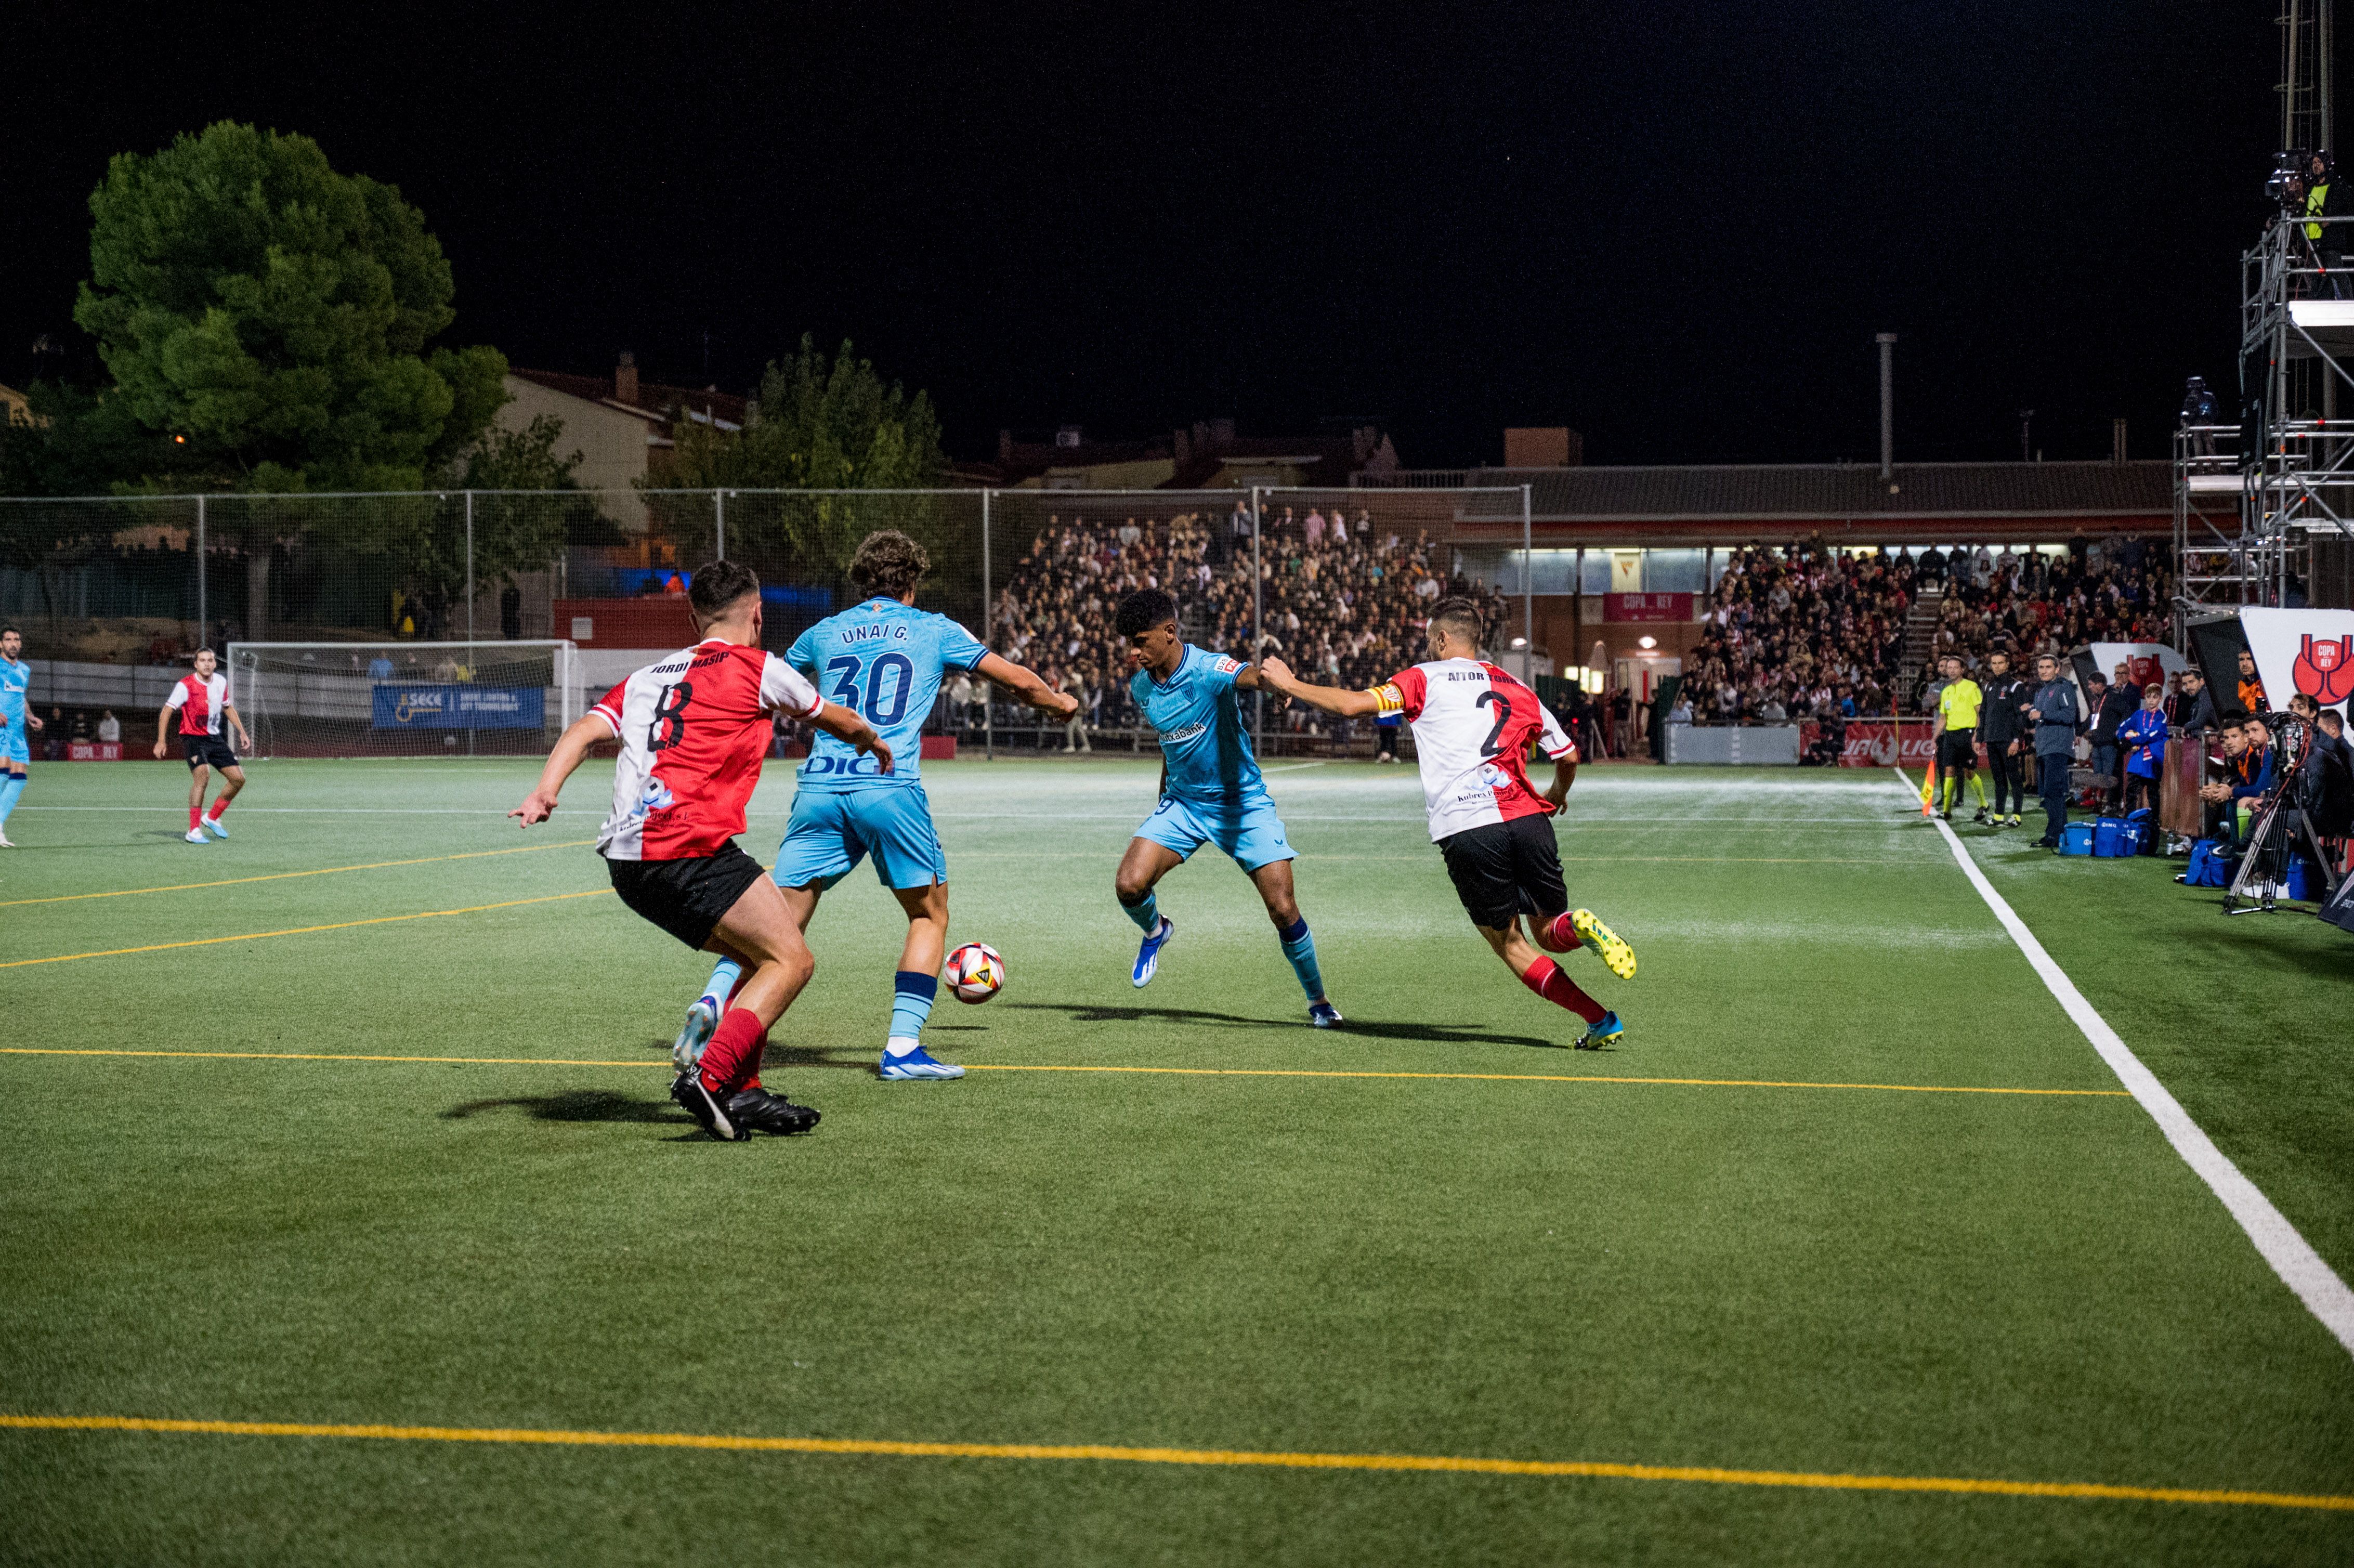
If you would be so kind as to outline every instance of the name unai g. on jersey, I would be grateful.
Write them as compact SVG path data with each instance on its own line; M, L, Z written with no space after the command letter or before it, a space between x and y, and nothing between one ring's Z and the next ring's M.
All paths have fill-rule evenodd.
M989 651L964 628L949 618L880 596L817 623L796 639L784 659L814 683L824 697L866 719L894 756L893 770L884 775L875 758L827 734L816 736L799 776L801 789L842 789L882 785L908 787L919 784L921 731L935 704L945 669L976 670Z

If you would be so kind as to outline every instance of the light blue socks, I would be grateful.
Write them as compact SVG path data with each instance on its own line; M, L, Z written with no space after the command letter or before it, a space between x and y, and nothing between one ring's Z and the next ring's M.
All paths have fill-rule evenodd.
M1140 903L1133 905L1122 903L1122 910L1148 938L1157 931L1160 919L1155 892L1148 891Z
M715 966L704 993L719 1000L723 1005L740 980L743 971L741 964L733 959L723 959Z
M1303 916L1278 932L1283 953L1292 966L1308 999L1313 1001L1324 996L1313 938Z
M934 975L901 970L895 973L895 991L886 1052L889 1055L904 1055L918 1047L920 1034L937 997L938 980Z

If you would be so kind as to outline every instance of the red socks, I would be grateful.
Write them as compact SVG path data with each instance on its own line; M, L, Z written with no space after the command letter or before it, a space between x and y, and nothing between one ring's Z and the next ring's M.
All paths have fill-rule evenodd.
M1567 952L1583 945L1574 925L1572 914L1565 912L1549 921L1535 925L1534 933L1539 946L1553 952Z
M188 810L188 827L191 832L195 832L199 828L201 818L201 811L199 807L192 805Z
M748 1009L732 1008L726 1013L707 1044L701 1062L701 1075L705 1086L715 1094L728 1093L743 1087L758 1075L766 1041L766 1025Z
M1541 958L1521 977L1522 983L1546 1000L1575 1012L1589 1024L1598 1022L1607 1011L1572 980L1553 959Z
M218 821L225 811L229 802L226 796L216 800L206 815L209 820Z

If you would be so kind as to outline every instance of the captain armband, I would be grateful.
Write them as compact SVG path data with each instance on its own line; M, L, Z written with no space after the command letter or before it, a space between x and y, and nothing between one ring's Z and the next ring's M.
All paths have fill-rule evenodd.
M1395 683L1386 683L1368 689L1368 693L1376 702L1376 716L1385 717L1396 715L1402 713L1404 705L1404 695Z

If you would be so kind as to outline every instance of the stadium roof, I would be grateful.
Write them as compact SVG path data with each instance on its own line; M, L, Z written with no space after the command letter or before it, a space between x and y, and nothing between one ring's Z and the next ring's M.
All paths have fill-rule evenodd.
M1469 485L1532 485L1531 510L1541 518L1568 520L1684 518L1777 520L1857 516L2010 517L2172 514L2172 464L2156 461L1898 464L1892 482L1882 482L1876 465L1720 465L1470 471ZM1405 471L1394 482L1411 485L1416 476Z
M2173 508L2171 463L2149 461L1898 464L1885 482L1875 464L1666 466L1447 471L1446 482L1469 486L1530 486L1531 519L1546 532L1723 540L1755 531L1775 535L1800 532L1896 539L1953 535L1959 524L1972 538L2023 538L2081 530L2148 532L2170 529ZM1518 522L1518 498L1491 491L1466 501L1465 523ZM1440 477L1406 471L1387 482L1408 486Z

